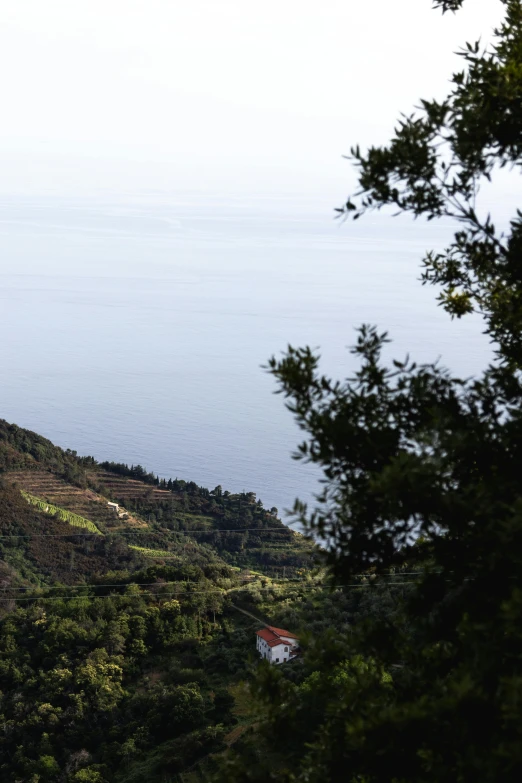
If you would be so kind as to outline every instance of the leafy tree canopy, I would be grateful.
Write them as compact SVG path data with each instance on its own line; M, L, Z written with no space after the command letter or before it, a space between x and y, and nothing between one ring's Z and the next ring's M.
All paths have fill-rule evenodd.
M322 467L326 484L316 510L296 503L296 513L306 530L326 543L332 578L342 585L364 570L380 573L396 567L424 573L394 619L369 619L348 634L315 641L305 657L306 681L298 686L281 671L260 670L257 693L268 702L269 715L254 741L246 741L224 772L228 780L400 782L516 780L522 775L522 502L520 472L522 461L522 213L517 210L506 233L499 232L489 215L480 216L479 187L506 165L517 173L522 161L522 7L519 0L503 0L504 17L488 49L473 41L460 52L463 68L453 75L451 89L445 101L423 100L417 112L401 118L389 145L351 152L359 177L359 190L338 212L357 219L370 210L387 207L430 220L449 216L458 226L451 244L443 253L428 253L423 262L423 283L438 286L440 304L453 318L479 312L495 348L495 359L479 378L461 380L436 363L419 366L408 358L386 365L381 352L389 337L370 326L361 327L353 352L361 361L355 376L337 382L320 373L319 357L308 348L289 348L282 359L271 358L269 367L306 437L297 456ZM443 11L457 11L463 0L439 0L433 5Z

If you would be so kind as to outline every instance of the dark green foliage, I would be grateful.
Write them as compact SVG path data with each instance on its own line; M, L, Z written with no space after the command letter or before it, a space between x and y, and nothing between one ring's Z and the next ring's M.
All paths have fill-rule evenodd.
M429 253L424 262L423 282L442 286L439 302L453 316L459 317L474 310L481 313L503 363L514 362L517 367L522 360L522 315L520 258L522 250L522 214L518 211L512 221L510 235L498 234L489 215L481 218L476 203L481 180L490 180L496 167L519 166L522 152L522 8L519 0L504 0L505 20L496 32L495 43L491 50L483 51L479 42L466 45L461 54L466 68L453 75L454 88L445 101L422 100L420 113L402 118L388 147L370 148L366 154L357 147L351 151L359 170L360 190L355 199L349 199L339 212L359 218L365 211L389 205L428 219L446 216L458 221L461 226L452 243L443 254Z
M516 212L507 235L499 234L489 216L481 217L476 198L481 180L493 178L497 167L519 167L522 160L522 7L518 0L503 0L506 15L490 52L470 43L463 51L464 70L453 76L453 90L444 102L424 101L419 114L402 119L388 147L351 150L359 171L360 192L339 211L357 218L368 210L388 205L427 219L449 216L460 224L453 242L444 254L427 254L422 281L442 286L441 303L452 317L478 311L496 348L495 362L477 379L459 380L438 364L419 366L408 359L385 365L381 350L388 337L365 325L353 350L361 364L354 376L340 383L320 375L318 357L308 349L290 349L282 360L271 359L270 368L306 436L298 455L321 466L326 480L321 504L311 513L298 503L295 511L306 529L329 544L328 562L334 582L346 583L364 570L384 579L389 568L415 571L413 589L390 611L364 613L348 632L341 627L310 641L304 660L305 679L293 682L283 671L262 667L254 689L269 711L256 736L245 739L223 773L221 780L363 783L493 782L519 780L522 775L522 506L520 474L522 454L522 213ZM444 10L457 10L461 2L435 2Z
M96 464L93 457L78 457L75 451L69 450L65 451L55 446L48 440L37 434L0 419L0 471L17 468L37 468L41 464L45 465L70 482L80 485L86 485L85 469Z
M255 500L255 495L251 493L213 495L205 489L194 484L189 493L186 489L186 483L174 479L164 496L141 496L128 501L123 497L111 496L131 511L149 522L150 534L146 535L141 531L126 540L135 545L157 549L165 548L166 541L177 551L182 547L184 555L194 543L200 553L207 551L216 552L233 567L260 569L274 576L295 576L299 569L312 566L314 559L314 547L302 536L297 535ZM100 482L103 491L107 492L110 484L102 478ZM188 539L186 535L192 529L198 532Z
M0 625L0 713L3 729L0 739L0 776L2 781L137 780L142 769L148 769L147 781L165 780L221 746L223 731L219 724L231 722L230 701L222 694L214 697L197 654L191 658L196 669L183 676L187 642L193 641L196 649L210 639L212 625L207 616L209 604L145 597L135 587L132 595L100 599L83 597L70 601L43 602L13 611ZM174 661L179 668L172 675Z
M463 4L464 0L433 0L433 4L435 8L441 8L444 13L448 11L457 11Z
M236 629L238 618L226 590L238 600L244 579L237 565L261 567L288 577L312 562L313 548L302 536L295 536L249 492L235 495L217 488L211 492L191 482L159 480L139 467L96 463L60 449L35 434L0 421L0 461L4 469L0 478L0 721L0 780L15 783L119 783L144 780L167 783L224 748L224 736L235 725L234 700L227 688L233 678L248 677L254 657L254 629ZM133 516L132 525L108 511L104 496L123 504ZM97 534L71 525L65 520L75 514L89 521L90 512L95 514ZM169 559L148 559L141 551L167 552ZM114 483L111 476L122 476L125 481ZM60 507L65 513L47 513Z
M122 770L118 775L116 783L143 783L147 781L162 783L169 781L175 782L180 779L176 773L181 772L187 768L192 768L198 761L219 748L223 747L223 729L219 727L209 727L202 730L191 732L187 737L171 740L159 745L142 760L134 761L126 772Z

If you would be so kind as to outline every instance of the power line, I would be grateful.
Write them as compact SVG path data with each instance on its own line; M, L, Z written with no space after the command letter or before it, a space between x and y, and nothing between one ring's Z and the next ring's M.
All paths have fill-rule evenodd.
M68 600L83 599L94 600L110 598L124 598L129 599L151 596L149 597L161 598L169 596L184 597L189 597L193 595L212 594L216 594L225 596L229 593L235 590L240 590L241 586L227 589L222 588L210 590L188 590L157 594L151 591L142 591L134 595L130 594L92 595L81 595L81 594L61 596L40 596L8 597L0 598L0 601L22 601L41 600L45 601L52 600Z
M132 582L128 583L100 584L79 583L75 584L70 584L58 586L46 586L36 587L34 586L8 587L4 589L8 590L66 590L72 588L83 588L87 589L96 588L125 588L131 585L133 586L148 587L161 587L169 585L184 583L190 580L181 580L177 581L171 581L148 583L140 583ZM251 582L251 579L244 579L240 582Z
M155 587L159 588L170 585L185 583L190 580L168 580L161 582L137 583L136 582L118 583L76 583L63 585L37 586L32 585L13 587L4 587L3 590L16 590L20 591L41 590L45 591L52 590L67 590L72 588L76 589L85 588L83 589L121 588L125 588L129 586L150 587ZM402 572L398 574L383 574L370 582L358 583L357 586L370 586L374 584L378 584L383 578L392 579L399 576L420 575L425 573L421 571L415 572ZM261 588L263 589L270 589L277 587L295 586L299 584L307 583L308 580L287 578L283 584L277 584ZM238 578L241 584L257 584L255 577ZM327 586L325 583L318 583L309 587L318 587ZM261 575L258 579L270 579L269 575ZM369 577L363 576L363 580ZM405 582L398 582L399 585ZM343 587L342 584L337 587Z
M164 593L160 596L150 592L144 591L134 595L109 595L95 596L83 595L61 596L52 596L48 597L42 596L38 596L6 598L0 598L0 600L5 602L12 601L20 602L21 601L36 601L41 600L45 601L58 600L71 600L80 599L95 600L111 598L125 598L129 599L149 596L158 598L170 596L183 597L205 593L212 593L226 595L226 592L219 591L196 591L182 594L177 592L171 593Z
M115 594L99 596L83 595L57 596L45 597L47 596L10 597L0 598L0 600L5 602L12 601L18 602L23 601L31 601L70 600L81 599L94 600L110 598L125 598L129 599L149 596L159 599L172 596L180 598L206 594L216 594L225 596L234 591L245 589L241 586L226 590L224 589L164 593L160 594L150 591L142 591L136 595L124 594ZM338 585L335 589L339 588L348 589L358 589L373 586L367 582L360 584L356 584ZM284 587L287 585L274 585L257 588L261 591L274 590L272 589ZM327 585L322 584L318 585L311 585L301 588L301 590L313 590L319 587L326 587ZM413 581L401 581L393 584L400 586L407 584L417 584Z
M286 532L297 533L300 531L293 531L285 526L283 527L270 527L231 529L214 528L210 529L178 530L168 530L167 533L178 535L191 535L195 533L239 533L243 534L253 532ZM100 537L100 533L91 532L89 533L53 534L0 534L0 539L19 538L41 538L45 537L58 538L67 538ZM164 535L166 534L156 530L146 530L139 528L135 530L122 530L113 532L109 531L101 534L102 537L117 536L125 534L133 534L138 533L152 535Z

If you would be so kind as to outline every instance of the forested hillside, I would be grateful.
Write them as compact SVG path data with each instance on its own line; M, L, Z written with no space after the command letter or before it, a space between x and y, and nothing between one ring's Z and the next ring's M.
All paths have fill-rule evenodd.
M279 522L276 509L265 510L253 493L232 494L217 487L211 491L181 480L161 480L139 467L103 463L62 450L35 434L0 421L0 725L0 780L10 782L132 783L206 780L222 755L253 721L249 708L244 709L244 679L250 677L255 657L254 633L261 623L236 607L256 611L262 598L261 622L270 620L269 604L280 605L292 580L326 596L321 575L312 576L316 555L314 545Z
M258 571L271 576L292 577L313 564L314 548L307 540L281 523L274 508L267 511L253 493L232 494L218 486L211 491L191 481L160 479L141 467L110 463L97 464L93 457L78 457L75 452L64 451L42 437L0 420L0 467L6 499L6 512L0 520L2 532L23 535L35 524L48 534L61 535L69 529L63 522L68 517L76 527L84 520L83 530L75 529L76 539L62 540L56 548L57 561L53 571L47 557L39 561L43 572L66 581L76 578L75 573L86 574L102 573L105 566L93 557L85 562L84 554L108 553L107 567L125 564L130 570L144 564L144 559L208 562L218 557L237 569ZM9 563L26 555L32 563L30 552L45 543L11 538L4 540L4 559ZM41 502L40 507L55 512L39 514L25 508L19 497L22 492ZM123 506L124 514L117 516L107 505L108 500ZM101 533L104 541L87 534L92 531Z

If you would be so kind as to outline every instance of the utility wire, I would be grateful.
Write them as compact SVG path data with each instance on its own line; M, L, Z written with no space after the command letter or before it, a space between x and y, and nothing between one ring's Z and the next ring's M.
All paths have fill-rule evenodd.
M78 600L80 599L95 600L111 598L125 598L129 599L136 598L141 598L146 596L157 597L165 597L169 596L182 597L190 597L190 595L205 594L215 593L216 594L226 595L227 592L217 591L198 591L181 593L177 592L171 593L165 593L161 596L145 591L135 595L111 595L95 596L83 595L61 596L52 596L50 597L40 596L5 598L0 598L0 600L5 602L12 601L20 602L23 601L36 601L40 600L44 601L59 600Z
M35 586L31 585L26 587L7 587L6 590L24 590L28 591L33 590L67 590L71 588L83 588L87 589L96 588L125 588L129 586L152 587L162 587L181 583L186 584L187 580L180 580L178 581L171 581L147 583L138 583L134 582L109 584L97 583L92 584L84 583L70 584L58 586ZM243 579L239 582L251 582L251 579Z
M240 586L228 590L222 589L212 590L190 591L165 593L158 595L157 593L149 591L143 591L135 595L123 594L96 596L85 595L55 596L48 597L42 596L18 597L11 597L0 598L0 601L13 601L17 602L24 601L31 601L70 600L81 599L94 600L110 598L125 598L129 599L150 596L158 599L168 596L172 596L180 598L206 594L216 594L225 596L234 591L245 589ZM369 584L350 584L346 585L339 585L337 588L358 589L372 586ZM285 587L287 585L275 585L277 586L263 587L259 588L260 591L272 590L275 588ZM301 590L312 590L326 585L311 585L306 587L301 588ZM394 583L398 586L406 584L416 584L413 580Z
M150 587L157 587L159 588L170 585L185 583L191 580L180 580L174 581L171 580L162 582L136 583L137 582L103 584L105 583L79 583L62 585L40 586L31 585L14 587L5 587L4 590L15 590L22 591L41 590L45 591L52 590L64 590L82 588L88 589L95 588L124 588L129 586ZM271 589L274 587L291 586L306 583L306 580L290 578L285 580L283 584L272 585L261 589ZM395 577L406 575L421 575L425 572L420 571L416 572L405 572L398 574L384 574L371 582L376 584L385 577L391 579ZM255 577L239 578L240 583L251 584L256 584ZM370 583L361 583L360 586L370 586ZM325 586L323 582L312 586ZM260 579L266 578L270 579L271 577L263 575Z
M179 530L167 530L168 533L179 535L191 535L194 533L239 533L243 534L251 532L272 532L276 531L281 532L285 532L290 529L285 527L270 527L231 529L214 528L210 529ZM21 538L41 538L46 537L57 538L100 537L100 533L90 532L91 533L51 534L0 534L0 539ZM139 528L134 530L134 529L121 530L112 532L102 533L102 537L117 536L125 534L132 534L139 533L153 535L165 535L165 533L156 530ZM300 531L289 531L295 533Z

